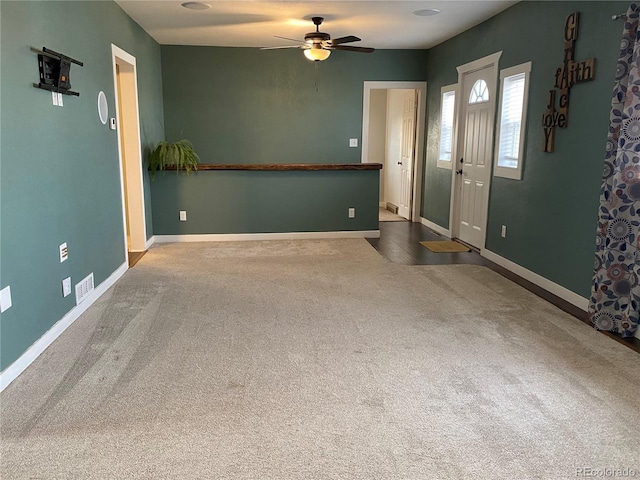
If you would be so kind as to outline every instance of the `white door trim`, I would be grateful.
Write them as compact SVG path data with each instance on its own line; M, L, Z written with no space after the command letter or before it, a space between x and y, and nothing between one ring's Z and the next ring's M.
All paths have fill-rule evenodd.
M464 149L466 131L461 135L460 123L466 120L463 116L468 100L460 96L455 114L456 122L455 129L457 133L456 146L456 157L452 159L450 210L450 229L452 238L457 238L459 234L460 212L460 196L458 195L459 177L455 172L459 167L459 158ZM492 68L495 79L495 90L490 93L490 113L492 120L492 135L491 144L494 144L495 117L497 101L499 68L499 60L503 52L500 51L457 67L459 93L464 92L464 83L465 75L486 68ZM484 249L486 242L486 224L488 216L488 203L491 180L490 174L487 183L487 194L484 199L483 209L484 213L483 218L484 222L482 238L480 249ZM492 168L492 161L489 167Z
M460 75L473 72L493 65L497 68L500 58L503 52L500 51L495 53L467 63L456 67L459 75L458 80L460 81L461 79Z
M136 245L128 246L131 251L144 251L146 248L147 237L146 222L146 214L144 200L142 149L140 134L139 105L136 58L132 55L111 43L114 89L115 117L118 123L116 130L117 136L118 152L120 172L121 196L123 220L123 229L124 233L123 238L125 250L125 261L128 262L127 229L127 215L125 201L125 180L123 172L123 166L124 158L122 150L121 135L121 129L119 124L120 114L120 110L118 98L119 92L116 63L120 62L124 62L130 65L133 69L135 81L134 91L135 103L135 125L138 130L137 141L138 139L136 168L140 171L136 171L139 181L139 185L136 185L140 194L138 199L133 199L140 203L135 207L140 209L142 224L143 239L137 239Z
M427 82L397 81L365 81L363 95L363 121L361 157L361 163L369 163L368 159L370 100L371 90L382 89L386 90L391 89L414 89L418 91L418 101L416 125L416 141L413 166L412 207L411 221L416 222L420 222L420 214L422 181L423 161L425 138L426 104L427 94Z

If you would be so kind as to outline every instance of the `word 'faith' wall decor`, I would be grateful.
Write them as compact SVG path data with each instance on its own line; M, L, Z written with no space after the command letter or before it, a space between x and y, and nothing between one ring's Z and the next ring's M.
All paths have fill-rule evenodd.
M544 152L554 152L555 131L556 127L564 128L568 127L568 117L570 90L575 84L595 79L595 57L581 62L575 62L575 44L578 36L579 12L574 12L566 18L564 33L564 59L562 65L556 70L554 87L559 90L559 106L556 110L557 89L549 90L547 109L543 116L544 138Z

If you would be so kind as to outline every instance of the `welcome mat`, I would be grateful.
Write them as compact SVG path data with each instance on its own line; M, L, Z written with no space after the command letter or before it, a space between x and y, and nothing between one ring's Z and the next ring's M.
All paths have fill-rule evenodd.
M470 251L469 248L457 242L453 241L425 241L419 243L434 252L441 253L466 252Z

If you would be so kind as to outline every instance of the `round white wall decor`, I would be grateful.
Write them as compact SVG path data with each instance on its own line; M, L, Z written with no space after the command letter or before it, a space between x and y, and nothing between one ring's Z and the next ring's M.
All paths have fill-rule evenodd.
M108 120L108 106L106 96L103 91L100 91L98 95L98 112L100 120L102 124L106 124Z

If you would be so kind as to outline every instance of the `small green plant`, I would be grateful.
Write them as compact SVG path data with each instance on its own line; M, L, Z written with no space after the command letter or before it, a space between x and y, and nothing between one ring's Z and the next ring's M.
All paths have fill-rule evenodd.
M155 177L156 171L169 169L179 171L185 171L188 173L197 169L199 158L193 148L193 145L187 140L181 140L174 143L170 143L165 141L160 141L151 152L147 158L147 162L151 175L152 180Z

